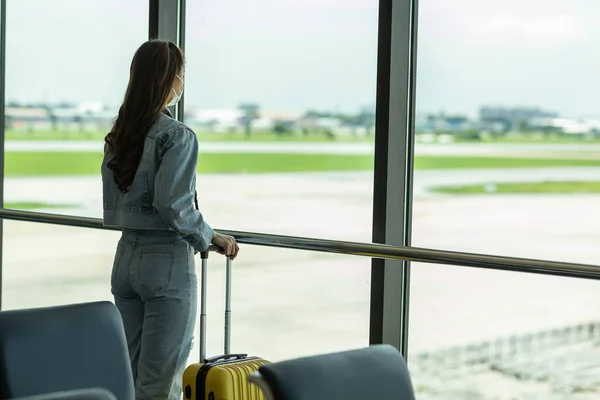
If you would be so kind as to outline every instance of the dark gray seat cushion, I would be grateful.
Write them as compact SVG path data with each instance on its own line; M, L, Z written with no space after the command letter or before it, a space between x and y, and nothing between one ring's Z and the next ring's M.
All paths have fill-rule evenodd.
M95 302L90 303L32 309L6 311L0 312L0 398L7 399L76 389L99 388L108 390L119 400L135 399L132 374L121 315L111 302Z
M363 400L367 399L380 400L415 400L414 392L406 364L402 356L394 347L387 345L375 345L368 348L302 358L264 365L259 371L271 389L276 400Z

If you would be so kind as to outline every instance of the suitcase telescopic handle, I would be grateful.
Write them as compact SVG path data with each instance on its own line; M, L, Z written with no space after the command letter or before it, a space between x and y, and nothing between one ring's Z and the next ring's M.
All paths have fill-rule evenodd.
M201 299L200 326L200 362L204 362L206 359L206 318L207 288L207 274L209 253L213 251L217 251L221 248L215 245L211 245L207 250L201 253L201 291L200 295ZM231 328L231 283L232 261L230 257L226 257L226 271L225 294L224 339L224 355L219 357L224 357L230 354Z
M208 259L209 253L212 252L217 252L222 249L220 248L222 247L212 244L208 247L208 249L203 252L200 253L202 259Z

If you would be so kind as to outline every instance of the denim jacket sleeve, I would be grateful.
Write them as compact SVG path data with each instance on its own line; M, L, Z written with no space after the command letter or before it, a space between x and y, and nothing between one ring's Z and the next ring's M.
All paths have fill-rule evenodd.
M198 158L198 142L196 136L190 129L180 128L175 131L165 135L160 141L159 151L160 163L155 179L154 207L165 221L175 230L181 233L182 237L198 252L205 251L211 243L214 231L204 219L201 213L194 206L195 181Z

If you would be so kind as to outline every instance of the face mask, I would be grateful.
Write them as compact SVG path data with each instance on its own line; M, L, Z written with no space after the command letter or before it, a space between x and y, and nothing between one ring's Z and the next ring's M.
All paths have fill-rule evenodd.
M168 104L166 105L169 106L173 106L177 104L181 98L183 93L183 87L181 93L178 94L174 88L172 88L172 90L174 94L172 98ZM177 77L182 83L183 85L183 80L179 76L178 74Z

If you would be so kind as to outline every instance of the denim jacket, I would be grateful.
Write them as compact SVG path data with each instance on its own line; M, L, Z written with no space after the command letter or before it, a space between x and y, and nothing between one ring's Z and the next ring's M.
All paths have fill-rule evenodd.
M179 232L186 241L198 252L206 251L213 237L213 230L194 205L196 186L196 170L198 159L198 142L194 132L184 124L176 120L167 112L160 114L148 133L145 140L143 154L131 187L127 193L122 193L113 179L113 171L106 166L113 156L105 145L101 170L103 186L103 225L131 229L168 230Z

